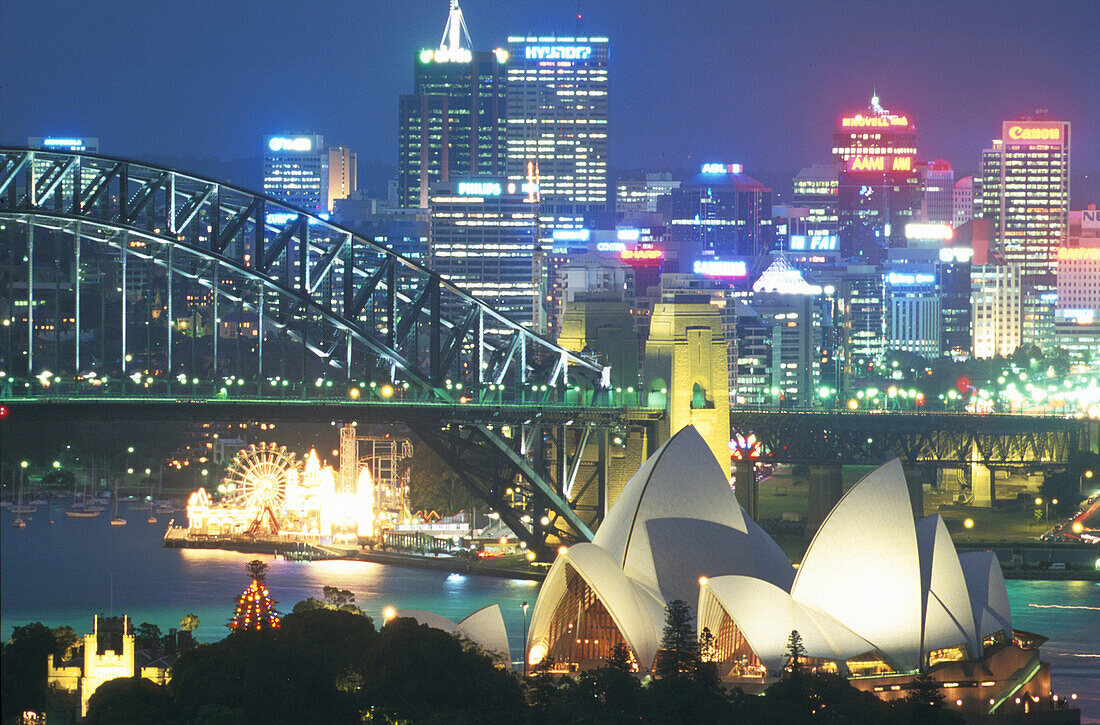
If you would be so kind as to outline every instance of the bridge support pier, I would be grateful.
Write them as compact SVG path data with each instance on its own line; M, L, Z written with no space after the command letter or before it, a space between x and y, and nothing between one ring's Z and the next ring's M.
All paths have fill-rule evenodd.
M809 490L809 498L807 514L807 533L815 531L820 527L824 520L839 501L843 494L843 488L842 465L816 465L810 467Z
M990 507L994 506L996 501L995 478L989 468L977 461L971 460L969 464L969 477L973 499L973 506Z
M926 467L918 465L904 465L903 470L905 475L907 487L914 516L919 518L924 516L923 486L928 470Z
M758 485L754 461L747 458L734 460L734 476L735 494L740 504L754 521L758 519Z

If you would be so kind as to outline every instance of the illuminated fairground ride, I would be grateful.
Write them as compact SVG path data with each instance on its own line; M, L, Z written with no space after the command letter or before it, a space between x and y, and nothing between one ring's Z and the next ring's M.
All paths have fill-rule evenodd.
M188 536L256 536L338 541L373 535L378 528L395 519L403 508L405 488L376 482L371 473L372 466L352 455L347 458L347 471L337 472L332 466L323 465L313 449L302 462L284 447L273 443L259 443L240 450L229 465L222 483L212 497L203 487L189 497L188 510Z

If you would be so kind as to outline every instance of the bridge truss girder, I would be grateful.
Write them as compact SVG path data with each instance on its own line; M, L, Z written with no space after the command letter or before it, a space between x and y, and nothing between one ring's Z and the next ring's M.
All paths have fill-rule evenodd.
M792 464L877 463L897 456L906 465L933 464L942 467L961 467L974 463L1003 468L1040 468L1065 466L1073 452L1088 449L1089 438L1087 421L1043 417L892 413L888 415L829 413L734 411L730 414L733 440L747 440L754 435L759 461Z
M552 400L570 389L595 390L602 369L544 339L416 263L312 213L236 187L148 164L87 154L0 148L0 218L9 257L1 260L18 274L2 295L25 289L26 327L6 337L9 374L28 381L48 368L53 374L125 376L138 372L171 386L176 376L218 378L225 371L258 384L286 374L291 345L301 351L292 375L302 387L315 376L407 385L424 400L514 400L534 389ZM180 353L187 336L180 318L199 319L200 313L213 320L214 334L204 334L203 366L196 360L195 327L191 326L191 357ZM87 301L98 293L119 308L114 329L96 329ZM52 304L52 336L41 329L43 303ZM121 273L121 289L109 292L103 282ZM53 300L35 299L36 287L50 289ZM226 336L220 326L224 317L237 326ZM237 359L226 360L225 347L234 345ZM84 337L93 337L100 345L83 345ZM251 337L241 330L253 324Z

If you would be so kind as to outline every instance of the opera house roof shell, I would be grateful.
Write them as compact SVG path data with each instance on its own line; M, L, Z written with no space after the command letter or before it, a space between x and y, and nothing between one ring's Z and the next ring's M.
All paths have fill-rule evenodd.
M529 638L529 660L536 663L547 657L562 660L598 663L610 646L620 641L626 644L642 670L651 667L660 641L666 603L675 600L696 601L700 576L744 575L786 590L795 572L780 548L741 508L709 447L694 427L687 426L659 448L632 477L608 513L591 543L576 544L560 554L549 572L534 608ZM579 607L590 614L584 621L569 621Z
M420 624L445 631L458 637L472 641L488 654L508 661L510 652L504 620L498 604L492 604L474 612L457 623L436 613L422 610L402 609L395 612L396 616L414 619Z
M689 426L676 434L643 465L616 500L592 542L569 547L554 561L533 612L527 657L533 665L548 657L560 666L580 668L596 665L616 642L627 644L640 670L650 669L660 641L666 604L676 598L698 606L698 625L716 636L720 661L736 662L755 677L771 676L782 670L789 633L799 631L809 658L829 663L842 673L912 672L942 660L981 659L986 637L1013 638L1005 583L995 556L988 551L958 555L942 518L935 516L914 520L902 466L896 459L878 468L853 486L828 516L810 545L796 573L776 543L746 516L704 440Z

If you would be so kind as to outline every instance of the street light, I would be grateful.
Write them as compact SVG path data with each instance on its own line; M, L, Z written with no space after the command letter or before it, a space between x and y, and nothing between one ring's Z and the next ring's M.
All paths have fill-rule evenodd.
M1083 483L1084 479L1092 479L1095 473L1090 469L1083 472L1079 478L1079 495L1083 495Z
M521 608L523 612L523 640L522 663L522 668L523 676L526 677L527 671L527 614L529 605L527 601L522 601Z

